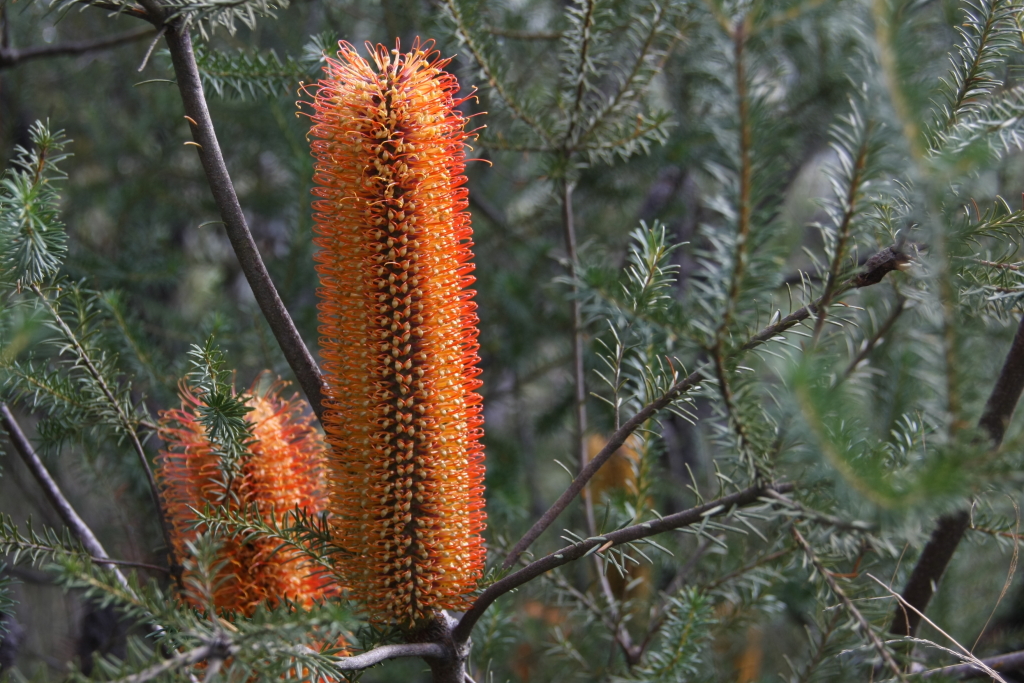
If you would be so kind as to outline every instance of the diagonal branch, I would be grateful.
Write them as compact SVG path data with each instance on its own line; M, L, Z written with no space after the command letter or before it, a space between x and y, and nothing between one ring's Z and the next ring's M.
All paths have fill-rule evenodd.
M839 586L834 576L823 566L811 547L794 525L791 530L793 536L817 571L823 578L831 591L840 601L857 622L859 628L878 652L884 662L894 673L897 678L902 681L906 680L902 671L890 652L867 620L852 601Z
M699 384L713 365L709 361L674 383L659 397L642 408L613 433L599 453L592 458L553 504L513 547L502 564L503 569L510 569L519 557L558 517L583 490L587 483L637 429L653 416ZM851 289L869 286L880 283L886 274L897 269L909 259L892 247L888 247L869 259L865 265L867 270L837 288L832 297L833 301ZM822 299L817 300L795 311L752 336L733 353L738 356L772 340L808 318L817 311Z
M210 670L216 672L217 667L212 664L214 660L222 661L237 652L240 648L225 637L221 636L213 641L188 651L174 655L157 664L132 675L116 680L115 683L145 683L166 673L178 670L198 663L207 659L211 660Z
M56 482L45 467L5 403L0 402L0 420L14 447L63 521L86 550L97 562L114 573L119 584L126 590L130 590L127 580L121 571L110 561L107 553L88 525L81 518L63 494Z
M323 380L316 362L303 341L274 284L253 239L228 172L207 105L188 29L171 25L165 35L172 59L177 83L186 114L190 121L197 150L232 247L260 308L297 380L318 419L322 419ZM151 15L163 9L154 2L146 1L147 9L152 5Z
M600 548L604 550L671 530L688 526L701 522L707 518L732 512L735 508L757 502L771 491L784 493L795 489L794 484L779 484L771 486L753 486L684 511L587 539L561 549L529 564L525 567L493 583L480 594L452 632L452 636L456 643L466 642L474 625L493 602L499 597L531 581L546 572L586 556Z
M902 604L897 606L891 631L896 636L914 636L921 620L918 612L924 612L934 593L935 589L969 525L968 511L962 510L939 518L936 527L921 554L902 593L902 600L914 608L908 611L902 608ZM1022 317L1001 372L989 397L978 425L988 433L993 448L997 448L1001 442L1024 387L1024 317Z
M82 41L19 49L0 46L0 69L12 67L29 60L59 56L70 56L86 54L134 42L153 35L156 31L151 27L142 27L92 41Z

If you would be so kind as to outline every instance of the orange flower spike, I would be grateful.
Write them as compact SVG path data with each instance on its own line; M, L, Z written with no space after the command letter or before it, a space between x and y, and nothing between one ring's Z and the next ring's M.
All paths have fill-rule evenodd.
M416 41L408 53L368 45L374 63L363 60L349 43L341 43L337 59L327 59L326 76L315 90L311 148L315 158L314 219L318 251L320 340L327 390L324 424L334 454L330 457L331 507L339 545L352 553L341 568L347 587L365 603L369 618L410 627L440 608L462 610L482 573L485 558L482 425L475 305L472 301L471 231L465 176L465 119L457 109L459 85L430 43Z
M181 387L182 408L160 414L160 435L167 447L157 457L157 473L172 531L172 542L179 557L187 556L186 543L195 540L203 528L195 528L196 515L192 509L225 504L232 511L244 511L254 504L266 520L283 521L285 514L299 506L313 516L326 508L323 456L325 445L298 397L288 400L278 397L279 384L248 400L252 411L245 417L253 426L254 441L250 455L241 464L241 474L231 484L231 495L225 496L219 462L198 418L201 401L185 386ZM217 578L222 580L213 599L217 609L250 616L260 602L273 606L286 599L306 607L337 592L330 580L295 549L279 549L279 542L263 538L244 544L228 537L220 548L221 559L228 561ZM201 606L193 596L186 596L194 604Z

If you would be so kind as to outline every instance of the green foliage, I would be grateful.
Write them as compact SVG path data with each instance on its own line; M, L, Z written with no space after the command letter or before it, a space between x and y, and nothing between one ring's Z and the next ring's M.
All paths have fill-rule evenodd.
M247 405L245 396L236 394L230 371L227 367L223 352L214 345L212 335L202 347L194 344L189 352L192 368L188 376L189 383L200 403L197 409L199 419L218 459L224 478L223 492L225 496L229 495L231 481L240 474L244 458L254 440L252 423L245 417L253 409Z
M222 98L254 99L261 95L268 97L286 97L294 94L297 84L317 79L325 55L331 52L336 41L331 34L325 33L312 37L304 47L302 55L298 58L286 55L283 59L273 50L230 53L201 46L196 51L196 59L205 88L212 94Z
M665 619L660 634L661 643L649 653L647 664L634 669L629 677L618 680L659 683L693 679L702 672L704 661L702 656L711 627L715 622L712 604L708 598L694 588L684 590L668 599Z
M14 615L14 607L16 603L12 596L11 587L15 581L5 574L6 564L0 564L0 636L7 634L10 630L7 624L7 618Z
M57 274L67 249L67 237L59 217L59 197L55 185L67 177L57 166L69 156L61 150L69 143L62 131L51 132L47 123L37 121L30 130L32 149L16 148L12 166L4 174L0 184L0 281L20 288L42 283Z
M449 0L446 5L456 28L457 39L471 52L481 77L489 84L486 94L510 121L506 131L482 134L481 144L494 150L537 149L556 155L551 161L561 176L570 172L569 159L580 155L581 161L608 163L650 150L651 145L665 141L668 128L668 114L653 107L649 97L652 81L680 37L676 26L681 8L673 3L615 3L592 0L577 0L564 7L565 28L557 34L560 49L555 59L549 55L543 72L550 85L545 88L532 88L545 93L539 97L519 92L511 82L522 75L512 72L517 62L508 60L497 43L486 37L492 16L501 6L474 0Z
M1013 0L983 0L979 2L965 2L963 8L964 22L956 28L961 37L956 47L957 56L947 78L941 79L945 101L939 110L935 128L941 132L959 121L962 117L986 110L986 97L1003 84L1001 74L1007 59L1018 47L1020 35L1019 15L1024 6Z
M744 662L760 661L759 680L840 681L888 677L883 651L932 669L951 660L929 643L876 645L893 613L892 598L865 573L903 587L939 513L972 507L974 524L927 613L953 636L985 655L1019 648L1017 586L998 597L1019 539L1022 436L1014 421L1001 448L989 451L978 423L1021 313L1024 217L1015 200L1024 182L1024 91L1019 1L949 3L688 2L683 0L448 0L437 8L406 0L212 3L181 0L167 5L203 36L196 56L232 177L261 253L305 340L317 338L305 126L282 101L314 78L335 34L351 42L435 37L469 94L476 75L480 92L461 106L483 129L467 173L473 219L486 411L491 565L481 588L505 577L504 552L576 474L572 345L582 338L588 433L598 444L652 401L668 400L591 484L593 515L572 507L532 549L536 558L578 540L665 516L760 483L793 484L793 490L710 515L678 532L602 550L499 599L475 628L471 672L475 680L735 681ZM53 469L98 520L122 508L154 527L134 443L148 459L159 447L151 414L175 405L179 377L202 403L199 418L222 462L226 491L253 439L243 387L262 370L290 372L250 298L191 147L174 87L154 82L127 89L146 44L134 56L26 63L3 74L29 120L46 112L81 140L67 159L64 138L41 124L16 130L2 109L0 134L26 147L12 155L0 192L0 268L5 285L0 322L0 396L24 419ZM352 617L343 599L305 612L291 606L217 618L212 603L220 541L269 539L330 571L345 560L328 518L291 510L281 522L213 505L197 512L206 529L188 559L193 590L210 604L197 611L175 599L173 580L142 582L138 568L126 568L127 588L58 529L28 525L20 509L0 527L0 547L9 563L31 562L134 620L123 657L99 656L90 680L114 680L148 670L155 680L179 680L190 662L152 672L197 648L229 642L231 658L205 664L212 679L307 679L330 674L336 638L346 632L360 649L403 640L401 632ZM57 27L33 4L12 20L17 36L68 30L107 35L97 12L68 13ZM107 526L113 554L159 564L158 542ZM859 287L867 259L891 246L909 258L906 268ZM363 674L363 681L421 680L422 663L391 663ZM158 57L146 68L170 79L168 61ZM696 377L679 396L670 392L691 372ZM109 479L123 497L103 500ZM582 306L581 328L574 329L573 301Z
M336 545L327 515L312 516L302 509L285 511L280 519L267 519L253 506L247 510L237 511L220 508L197 510L197 524L202 524L214 537L235 538L244 544L259 538L275 540L282 548L287 547L297 550L326 572L335 572L337 563L344 560L345 551Z

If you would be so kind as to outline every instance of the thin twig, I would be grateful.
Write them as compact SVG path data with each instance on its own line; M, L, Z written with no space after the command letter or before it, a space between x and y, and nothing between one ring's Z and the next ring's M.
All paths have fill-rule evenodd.
M895 597L900 604L914 612L919 618L923 620L962 651L964 657L977 666L981 668L990 676L1001 683L1007 683L997 672L986 665L936 624L913 606L906 601L897 593L890 588L883 582L868 572L866 576L878 584L893 597Z
M823 566L811 547L795 526L792 526L791 531L794 538L801 547L809 560L814 566L825 581L834 595L841 601L848 612L854 617L863 633L879 653L885 663L894 673L899 680L906 681L903 673L890 652L863 615L840 587L832 574Z
M610 605L612 610L604 610L588 595L572 586L564 577L556 573L552 575L553 582L561 589L570 594L597 618L604 623L605 627L612 633L614 639L622 650L627 662L631 666L638 663L641 652L633 645L631 635L619 619L615 605Z
M916 613L925 611L937 585L969 525L969 514L963 510L940 517L936 527L920 556L902 593L902 600L914 608L910 612L897 608L890 633L902 636L913 636L921 620ZM979 420L979 426L989 434L992 448L997 448L1001 443L1024 387L1024 317L1022 317L1000 374L987 401L983 414Z
M745 17L738 21L732 33L734 48L733 54L737 93L740 159L737 230L735 241L735 249L725 311L716 336L716 344L720 345L729 326L742 281L748 256L747 244L751 228L752 144L752 136L744 56L746 41L747 21Z
M710 517L731 513L735 508L752 504L761 500L770 488L783 493L795 489L794 484L784 483L771 486L753 486L684 511L587 539L561 549L538 560L492 584L480 594L452 632L452 636L456 643L465 642L475 624L491 604L498 598L550 570L581 558L603 546L610 548L668 531L696 524Z
M577 247L573 207L572 203L573 185L568 179L562 179L563 197L562 218L571 287L570 297L572 321L572 331L574 402L575 432L574 436L577 459L581 470L586 467L588 454L585 439L587 428L586 400L587 396L581 303L578 295L577 278ZM588 496L584 496L587 530L592 535L596 533L592 500Z
M854 163L847 193L845 199L843 216L837 227L833 258L829 268L824 290L821 297L821 305L813 331L810 346L815 346L819 340L827 315L828 308L837 285L842 265L846 255L846 245L849 239L853 220L858 208L858 197L866 168L870 137L870 127L865 133Z
M153 52L160 39L166 31L167 26L161 26L148 47L141 63L137 70L140 74L144 70Z
M568 123L563 141L563 147L567 150L571 149L574 135L579 121L586 89L586 75L590 59L591 40L596 4L595 0L585 0L585 8L581 21L581 32L579 50L579 56L573 76L575 83L574 103L568 118Z
M577 247L573 206L573 183L566 178L562 178L563 196L562 217L571 287L570 298L572 321L573 373L575 428L574 436L578 462L581 471L587 466L588 454L586 441L587 421L586 400L587 396L582 313L578 290ZM611 618L615 624L612 629L618 641L620 629L618 604L600 557L595 554L593 561L599 584L611 611ZM584 494L583 499L587 532L592 536L597 534L592 495ZM624 648L627 658L631 655L631 641Z
M906 299L902 296L898 296L897 303L888 317L871 337L865 340L861 348L851 361L842 376L842 380L848 379L863 361L867 358L878 344L889 332L900 316L906 309Z
M324 386L320 371L280 297L255 244L228 172L207 105L188 29L173 26L168 28L165 37L172 59L177 83L186 115L196 122L192 129L197 151L232 247L258 304L315 414L322 422L323 412L322 400Z
M80 55L107 49L134 42L153 35L156 31L151 27L142 27L96 40L65 43L49 46L40 46L21 49L16 49L5 46L0 46L0 69L9 68L30 60L60 56L69 56Z
M786 556L795 550L796 548L790 547L763 556L751 563L745 566L715 580L703 586L702 590L706 592L714 589L757 568ZM772 497L771 494L777 491L771 490L767 494Z
M126 577L110 560L107 553L88 525L84 522L64 495L38 456L6 404L0 401L0 420L15 449L42 489L48 499L63 521L89 554L100 564L114 573L119 584L126 590L130 590Z

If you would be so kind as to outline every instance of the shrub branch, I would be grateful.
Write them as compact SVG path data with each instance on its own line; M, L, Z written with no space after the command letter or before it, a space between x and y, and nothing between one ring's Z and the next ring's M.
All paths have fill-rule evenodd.
M69 529L97 563L113 572L119 584L126 590L130 590L126 577L109 559L108 554L91 529L77 513L43 464L6 404L0 402L0 420L13 446L42 489L47 498Z
M259 306L298 382L318 419L322 418L323 381L317 364L302 339L276 288L260 255L248 226L226 166L207 105L188 29L172 26L166 31L165 38L171 55L178 87L187 117L191 119L193 138L214 199L217 205L231 245ZM147 1L147 9L153 14L159 10L159 6Z
M935 589L969 525L968 511L962 510L939 518L936 527L920 556L902 593L902 601L896 608L891 633L900 636L914 636L921 620L919 613L924 613ZM992 448L997 448L1000 444L1024 387L1024 317L1022 317L1004 364L986 404L983 414L979 420L979 426L989 434ZM910 611L903 609L903 602L913 607Z

